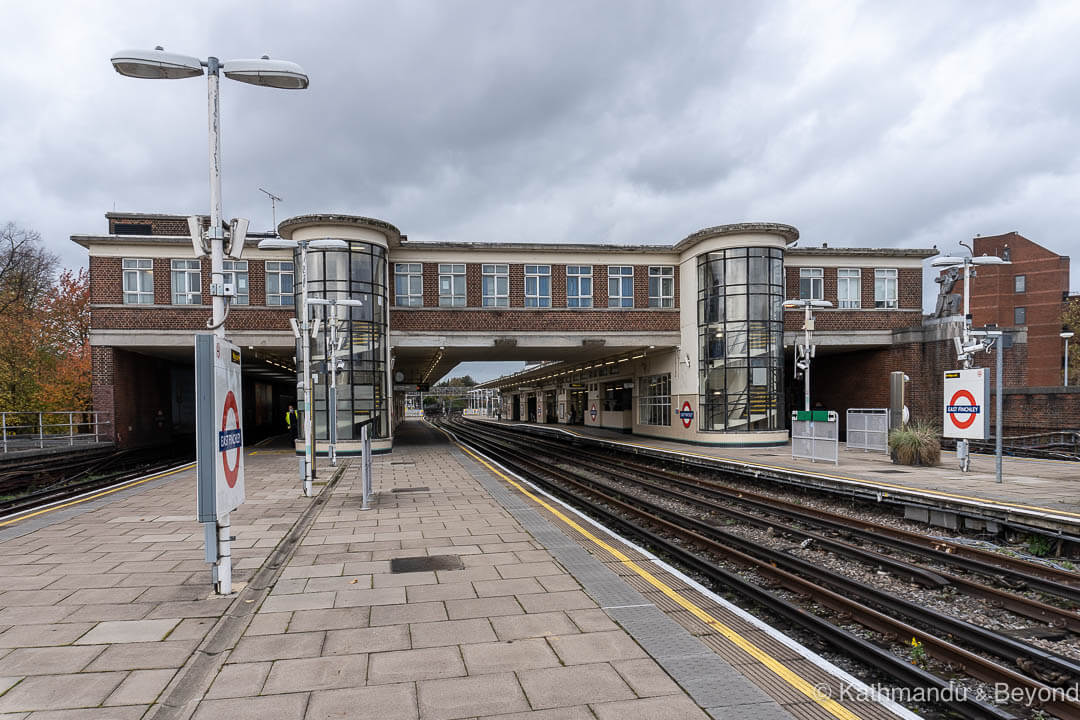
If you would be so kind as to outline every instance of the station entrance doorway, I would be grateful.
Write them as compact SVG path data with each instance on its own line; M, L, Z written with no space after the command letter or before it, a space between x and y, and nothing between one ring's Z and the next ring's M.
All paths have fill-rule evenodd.
M521 407L520 396L514 395L512 398L512 407L511 420L519 422L521 421Z
M569 424L576 425L583 425L584 423L588 395L588 391L584 388L578 389L571 389L569 393L569 407L567 420Z
M526 421L530 423L535 423L537 419L537 399L536 395L530 395L527 400L527 416Z
M549 391L544 393L544 402L543 406L544 414L544 422L548 424L553 424L558 422L556 391Z

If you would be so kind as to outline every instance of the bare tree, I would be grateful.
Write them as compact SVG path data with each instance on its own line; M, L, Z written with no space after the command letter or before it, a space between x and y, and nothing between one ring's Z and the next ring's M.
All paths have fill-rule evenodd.
M12 312L19 313L39 303L51 289L59 262L58 257L46 249L38 232L21 228L10 222L0 230L0 317L10 318Z

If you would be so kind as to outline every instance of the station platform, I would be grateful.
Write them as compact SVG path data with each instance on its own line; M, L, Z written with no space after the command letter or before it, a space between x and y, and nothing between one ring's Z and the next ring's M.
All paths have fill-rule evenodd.
M538 433L615 447L629 452L667 458L699 466L734 470L791 485L817 488L903 506L908 518L953 529L996 530L1001 524L1017 529L1038 528L1080 540L1080 462L1004 457L1002 483L996 483L996 459L994 455L972 454L969 472L961 472L953 451L943 451L941 464L936 467L913 467L894 464L886 453L846 450L841 442L837 464L791 458L791 444L772 447L711 447L637 436L610 430L579 426L533 424L473 417L469 421L496 423Z
M312 500L299 497L295 458L289 450L250 450L246 460L247 501L233 516L236 594L222 598L211 595L200 526L194 521L194 472L183 469L119 492L0 526L0 718L75 720L256 718L260 720L371 717L383 720L462 720L466 718L602 720L912 718L910 713L639 549L595 525L421 423L403 423L392 454L374 458L374 508L362 511L359 462L320 468L320 494Z

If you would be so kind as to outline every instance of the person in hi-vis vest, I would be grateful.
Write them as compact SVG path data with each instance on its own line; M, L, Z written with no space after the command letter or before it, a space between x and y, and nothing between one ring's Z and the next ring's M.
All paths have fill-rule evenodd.
M294 406L290 404L285 416L285 420L291 440L295 442L298 438L299 432L299 418Z

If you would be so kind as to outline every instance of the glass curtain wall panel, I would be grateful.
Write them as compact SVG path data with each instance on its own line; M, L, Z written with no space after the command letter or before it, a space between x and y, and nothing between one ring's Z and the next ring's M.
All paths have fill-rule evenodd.
M700 395L699 426L701 431L735 432L765 431L783 428L783 252L774 248L734 248L706 254L698 257L698 303Z
M318 379L313 385L313 412L316 440L329 440L329 422L336 422L338 441L360 440L362 426L367 422L372 439L389 437L389 396L386 369L388 333L387 283L388 269L386 250L380 246L357 240L349 240L347 250L308 251L308 291L311 298L360 301L361 306L337 305L337 346L335 367L329 330L330 308L324 305L311 305L310 317L322 319L322 327L311 347L312 369ZM337 406L332 414L328 404L331 372L336 372ZM299 314L302 290L298 276L295 286L295 302ZM298 352L297 358L302 372L302 353ZM298 265L300 261L298 252L295 259Z

